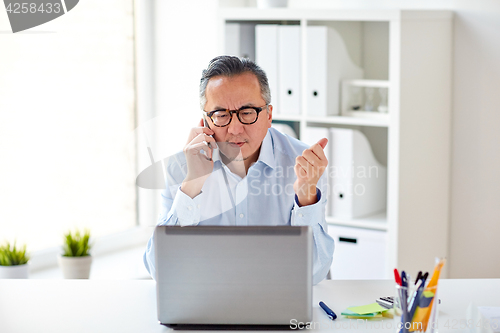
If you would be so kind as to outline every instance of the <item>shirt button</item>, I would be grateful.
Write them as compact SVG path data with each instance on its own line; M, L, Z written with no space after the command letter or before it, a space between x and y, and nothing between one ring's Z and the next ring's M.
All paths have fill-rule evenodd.
M298 213L298 217L303 217L303 214L302 213Z
M241 213L239 216L241 218L245 217L243 216L245 215Z
M188 206L188 208L187 206L188 210L192 210L192 206Z
M197 208L200 209L200 204L199 205L198 203Z

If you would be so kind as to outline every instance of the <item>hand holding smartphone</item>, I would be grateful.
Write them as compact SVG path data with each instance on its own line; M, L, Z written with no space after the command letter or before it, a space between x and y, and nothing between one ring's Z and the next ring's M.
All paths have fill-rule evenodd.
M186 194L192 198L199 194L207 178L209 177L213 170L214 164L212 157L213 150L216 146L215 139L211 136L215 133L210 128L206 122L200 119L198 127L192 128L188 138L188 140L183 150L186 157L187 167L187 174L181 186L181 190Z

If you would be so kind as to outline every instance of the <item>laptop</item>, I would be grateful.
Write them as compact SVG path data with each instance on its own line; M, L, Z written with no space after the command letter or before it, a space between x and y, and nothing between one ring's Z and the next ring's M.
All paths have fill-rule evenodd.
M289 328L293 319L297 322L310 322L312 318L312 230L306 226L195 226L191 227L169 226L157 226L154 233L155 249L157 306L159 322L172 328L182 329L186 326L192 327L203 326L233 329L248 327L258 329Z

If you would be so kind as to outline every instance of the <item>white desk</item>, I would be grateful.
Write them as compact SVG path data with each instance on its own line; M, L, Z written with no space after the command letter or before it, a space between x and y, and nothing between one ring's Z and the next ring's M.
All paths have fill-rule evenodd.
M103 332L136 333L163 332L171 330L157 323L156 310L155 282L150 280L123 280L119 281L99 280L0 280L0 332L11 333L23 332L72 333L80 332L93 333ZM393 295L393 280L379 280L377 281L325 281L314 287L313 321L317 323L317 331L339 330L345 332L372 332L393 331L374 327L370 328L361 323L356 330L356 321L346 319L339 313L348 306L372 303L377 297ZM483 280L441 280L439 288L439 297L442 301L439 320L440 333L449 332L470 332L465 329L444 328L445 321L449 319L449 325L466 318L466 309L471 301L480 306L500 306L500 279L485 279ZM321 299L337 313L339 318L333 322L329 321L317 304Z

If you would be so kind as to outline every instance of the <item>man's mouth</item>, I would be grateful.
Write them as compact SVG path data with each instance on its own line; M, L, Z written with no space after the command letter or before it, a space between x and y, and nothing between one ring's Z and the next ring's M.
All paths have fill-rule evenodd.
M228 143L232 146L236 146L241 147L246 143L244 142L230 142Z

